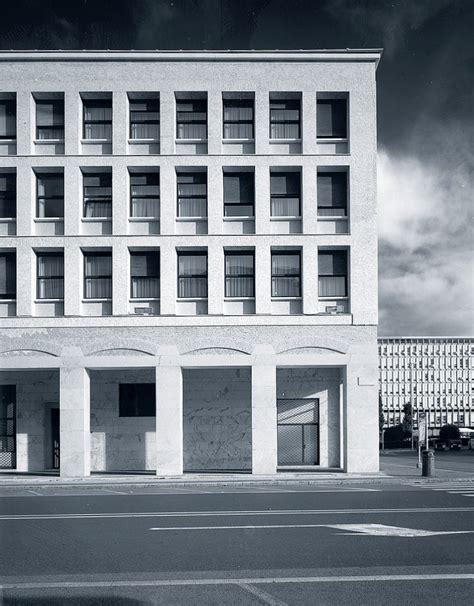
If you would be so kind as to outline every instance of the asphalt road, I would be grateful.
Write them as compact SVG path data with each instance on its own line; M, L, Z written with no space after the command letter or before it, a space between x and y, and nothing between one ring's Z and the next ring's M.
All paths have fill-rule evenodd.
M451 478L456 477L468 479L470 478L474 479L474 450L467 449L463 449L459 451L435 451L435 474L437 478ZM380 470L384 473L393 476L397 476L412 477L420 474L420 470L416 467L418 460L418 451L398 450L382 452L380 458Z
M397 484L290 486L283 487L169 488L154 486L111 485L88 487L36 486L32 488L2 488L0 507L1 567L4 604L40 605L79 604L130 605L147 604L180 605L271 604L275 605L404 604L474 603L474 482L437 483L420 486L411 481Z

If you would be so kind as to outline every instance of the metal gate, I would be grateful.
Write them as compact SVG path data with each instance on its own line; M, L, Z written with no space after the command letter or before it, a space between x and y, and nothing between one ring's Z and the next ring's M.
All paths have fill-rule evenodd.
M298 399L278 399L277 403L278 423L277 427L278 437L278 466L319 465L319 401L315 399L300 398Z
M5 469L12 469L16 468L16 385L4 385L0 387L0 468Z
M60 469L60 433L59 416L59 412L60 412L58 408L51 408L51 423L52 457L52 469Z

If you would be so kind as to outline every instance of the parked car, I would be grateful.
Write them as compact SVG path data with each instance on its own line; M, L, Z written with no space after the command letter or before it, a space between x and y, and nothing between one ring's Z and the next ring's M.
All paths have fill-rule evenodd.
M456 439L440 440L438 439L435 443L436 450L460 450L462 446L462 442L461 439Z

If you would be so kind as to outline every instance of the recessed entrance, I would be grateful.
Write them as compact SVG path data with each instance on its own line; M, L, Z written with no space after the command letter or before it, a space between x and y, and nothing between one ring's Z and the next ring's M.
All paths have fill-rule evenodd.
M59 415L60 413L59 408L51 408L51 465L52 469L60 469L60 426Z
M278 466L319 465L319 399L297 398L299 399L277 399L278 423Z
M0 388L0 469L14 469L16 466L16 385L2 385Z

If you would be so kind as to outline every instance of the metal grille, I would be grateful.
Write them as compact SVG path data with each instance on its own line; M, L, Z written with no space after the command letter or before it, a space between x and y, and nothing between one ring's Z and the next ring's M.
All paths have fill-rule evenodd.
M319 463L319 400L302 398L300 399L281 399L277 400L278 414L278 465L284 466L293 465L315 465Z
M4 385L0 387L0 468L5 469L12 469L16 467L16 385Z

